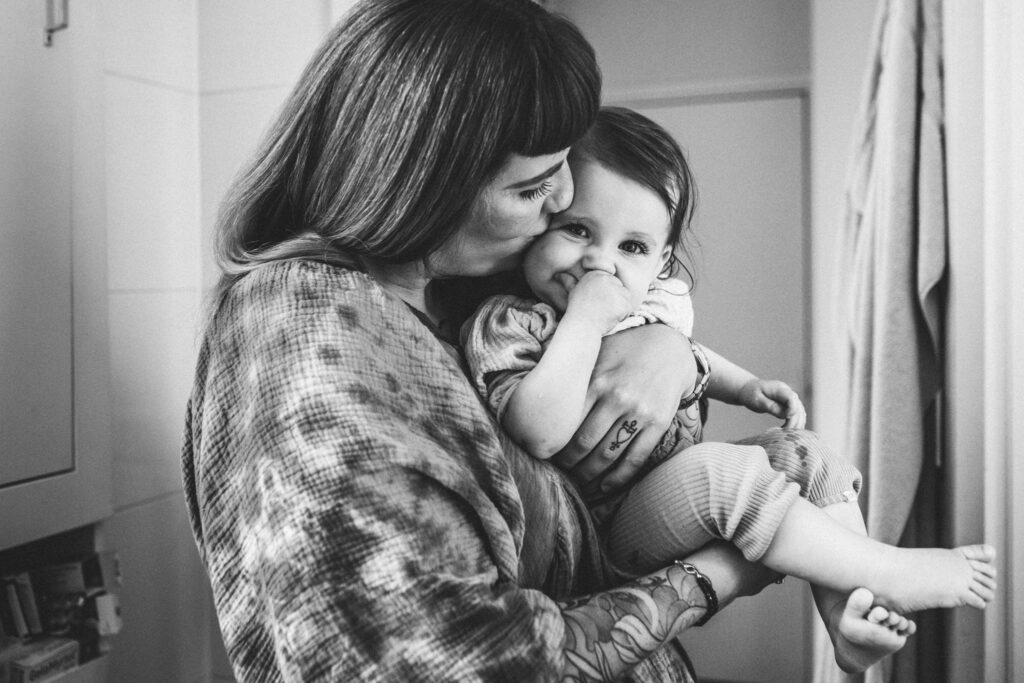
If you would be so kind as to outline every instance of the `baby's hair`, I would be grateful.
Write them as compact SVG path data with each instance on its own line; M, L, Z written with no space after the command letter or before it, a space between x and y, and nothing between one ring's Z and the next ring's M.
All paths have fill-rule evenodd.
M690 226L696 203L696 188L693 176L683 152L673 137L660 125L638 112L622 107L602 107L595 122L582 139L571 147L570 160L590 160L655 192L668 208L670 219L668 242L673 250L661 277L675 276L684 271L692 286L695 275L681 257L689 255L686 246L693 238Z

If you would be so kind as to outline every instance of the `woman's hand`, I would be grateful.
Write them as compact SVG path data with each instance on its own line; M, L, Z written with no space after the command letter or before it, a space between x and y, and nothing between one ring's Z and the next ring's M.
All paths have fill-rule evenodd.
M692 388L696 380L697 370L688 339L664 325L645 325L605 337L588 390L586 416L570 443L552 460L565 471L586 491L612 491L629 482L645 463L660 441L677 409L680 397Z

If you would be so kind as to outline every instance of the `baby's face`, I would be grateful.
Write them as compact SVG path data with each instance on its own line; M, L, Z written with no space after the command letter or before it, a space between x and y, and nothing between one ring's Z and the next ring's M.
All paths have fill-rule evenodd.
M590 270L602 270L615 276L629 292L635 308L640 304L654 279L659 275L671 254L671 248L667 244L670 222L668 209L660 197L651 190L590 160L585 160L573 165L572 170L575 186L575 194L571 206L553 217L549 229L532 244L525 257L523 268L528 285L538 298L563 313L567 306L569 293L581 277Z

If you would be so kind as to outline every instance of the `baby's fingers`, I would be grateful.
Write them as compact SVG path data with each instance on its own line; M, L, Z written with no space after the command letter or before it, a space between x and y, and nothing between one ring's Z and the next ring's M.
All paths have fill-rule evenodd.
M804 429L806 425L807 417L806 409L804 407L798 396L794 394L791 401L788 404L785 416L784 428L800 429Z
M787 429L804 429L806 425L806 413L802 411L794 414L786 415L785 420L782 426Z

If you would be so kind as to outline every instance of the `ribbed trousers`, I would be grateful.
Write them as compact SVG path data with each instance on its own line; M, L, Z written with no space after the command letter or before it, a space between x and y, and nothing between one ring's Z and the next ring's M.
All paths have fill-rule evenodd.
M861 484L861 475L850 463L838 457L814 432L776 428L736 443L702 443L678 450L633 485L606 523L606 549L617 568L629 574L645 573L679 560L715 538L732 542L748 560L756 561L766 552L783 517L799 495L821 507L836 503L856 500Z

